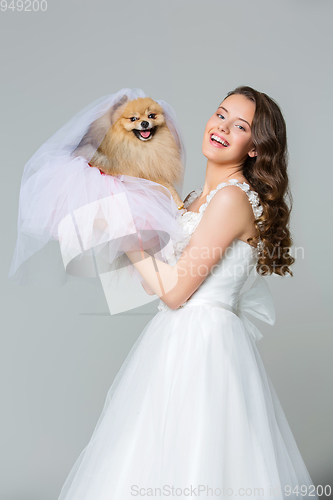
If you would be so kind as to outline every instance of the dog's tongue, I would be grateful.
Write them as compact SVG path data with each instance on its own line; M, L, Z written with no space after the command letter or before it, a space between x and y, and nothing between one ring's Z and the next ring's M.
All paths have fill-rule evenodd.
M141 136L144 138L148 138L150 134L150 130L146 131L140 131Z

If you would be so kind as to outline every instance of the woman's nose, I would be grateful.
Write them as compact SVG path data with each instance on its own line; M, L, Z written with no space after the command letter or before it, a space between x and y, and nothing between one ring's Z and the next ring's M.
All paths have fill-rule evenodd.
M219 130L223 131L227 133L229 133L229 126L226 120L223 120L225 121L219 123L219 127L218 125Z

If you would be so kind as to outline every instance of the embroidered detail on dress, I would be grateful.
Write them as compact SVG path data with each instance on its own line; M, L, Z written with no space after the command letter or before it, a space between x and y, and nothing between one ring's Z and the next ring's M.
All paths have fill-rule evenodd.
M245 182L241 183L235 179L229 179L229 183L225 182L221 183L217 186L215 190L211 191L207 196L206 201L199 209L200 213L204 211L210 201L219 189L228 185L236 185L240 187L247 194L253 210L255 218L261 217L263 211L263 207L260 204L259 198L258 194L254 191L250 190L250 186ZM203 188L199 194L199 195L203 192Z

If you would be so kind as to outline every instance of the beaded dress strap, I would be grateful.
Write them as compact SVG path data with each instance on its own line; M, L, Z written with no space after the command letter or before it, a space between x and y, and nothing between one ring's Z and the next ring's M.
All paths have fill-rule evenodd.
M206 208L211 200L218 190L226 186L231 185L236 185L242 189L247 195L250 202L256 219L262 215L263 208L260 204L259 197L256 192L251 190L249 185L244 182L242 183L235 179L230 179L229 182L225 182L221 183L213 190L208 194L206 198L206 202L199 207L199 212L203 212Z

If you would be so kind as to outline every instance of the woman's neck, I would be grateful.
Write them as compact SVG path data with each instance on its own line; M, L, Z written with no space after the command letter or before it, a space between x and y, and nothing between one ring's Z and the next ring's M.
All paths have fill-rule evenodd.
M205 180L203 191L201 197L204 198L222 182L228 182L228 180L234 178L242 182L246 181L246 180L243 174L242 167L233 165L231 166L218 164L208 161L207 162Z

